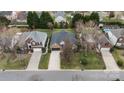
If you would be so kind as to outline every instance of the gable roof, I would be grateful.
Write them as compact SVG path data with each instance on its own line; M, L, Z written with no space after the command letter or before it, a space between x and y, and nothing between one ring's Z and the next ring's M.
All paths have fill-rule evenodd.
M101 34L98 38L97 42L100 43L111 43L109 41L104 34Z
M47 39L47 34L44 32L33 31L31 32L25 32L21 35L19 41L20 39L19 44L19 45L22 44L26 43L25 42L28 38L32 38L35 42L42 42L43 47L45 47L45 43Z
M69 43L75 44L76 42L75 34L71 32L68 32L63 30L59 32L54 32L52 35L51 42L51 46L56 43L56 44L60 44L60 42L65 40L66 39L67 39L71 42Z
M116 37L117 38L122 37L120 36L124 36L124 29L111 29L111 31Z
M66 22L66 19L64 17L60 16L59 16L55 18L55 22L57 22L58 23L63 21Z

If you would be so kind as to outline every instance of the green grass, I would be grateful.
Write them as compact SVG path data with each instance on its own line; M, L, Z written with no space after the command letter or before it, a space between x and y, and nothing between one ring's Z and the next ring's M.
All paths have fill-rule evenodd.
M102 19L104 20L102 21L107 22L122 22L120 23L124 24L124 21L120 19L111 18L107 17L106 17Z
M30 57L30 55L24 55L24 59L20 62L18 58L16 57L17 58L8 57L8 54L7 54L3 57L4 56L0 55L0 60L1 58L0 63L0 69L25 69L27 67Z
M123 63L123 65L119 68L124 69L124 57L122 54L124 54L124 50L122 49L120 49L114 48L114 52L113 50L112 54L116 62L119 60Z
M39 65L39 69L48 69L49 60L50 56L50 53L45 54L47 55L42 55Z
M101 56L100 56L95 53L89 53L89 51L86 58L88 62L87 61L87 65L84 65L80 64L80 59L81 57L85 57L83 53L75 53L73 57L72 58L71 62L65 62L65 61L61 59L61 68L64 69L105 69L105 66Z
M63 29L55 29L52 31L49 29L35 29L42 32L46 32L49 38L51 37L53 31L54 32L61 31ZM72 29L66 29L64 30L74 32L74 30Z

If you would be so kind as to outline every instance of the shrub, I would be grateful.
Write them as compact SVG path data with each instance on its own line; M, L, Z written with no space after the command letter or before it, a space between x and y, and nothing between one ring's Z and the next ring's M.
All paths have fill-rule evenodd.
M81 57L80 62L82 65L87 65L88 63L87 59L86 58L82 58Z
M113 46L110 50L111 54L114 50L114 47Z
M117 61L118 66L121 66L119 67L123 66L123 62L120 60Z
M42 48L42 52L45 53L46 52L46 48Z

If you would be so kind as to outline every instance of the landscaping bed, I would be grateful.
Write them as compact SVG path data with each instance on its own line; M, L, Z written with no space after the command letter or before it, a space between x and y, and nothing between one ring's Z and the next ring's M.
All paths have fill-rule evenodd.
M84 53L75 53L73 56L71 60L71 62L65 62L65 60L61 59L61 68L64 69L83 69L81 70L86 69L105 69L105 66L101 56L98 55L98 54L91 52L93 53L89 52L88 51L87 56L84 56ZM81 61L81 59L84 59L85 61L82 65L80 61Z
M50 56L50 53L45 54L47 55L42 55L39 65L39 69L48 69L49 60Z
M124 50L122 49L114 48L114 52L113 50L112 54L114 58L117 63L118 66L122 69L124 69Z
M22 59L18 57L10 56L10 54L6 53L5 55L4 53L4 57L1 53L0 57L1 61L0 59L0 69L26 69L29 61L30 59L30 55L26 54L21 55L23 56L23 59Z

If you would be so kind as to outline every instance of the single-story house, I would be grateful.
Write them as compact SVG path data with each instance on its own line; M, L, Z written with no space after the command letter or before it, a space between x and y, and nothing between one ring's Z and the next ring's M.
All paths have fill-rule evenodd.
M99 35L98 39L96 40L98 49L101 50L101 48L111 48L112 46L110 42L104 34L100 34L102 35Z
M45 48L46 43L47 39L47 34L44 32L33 31L31 32L26 32L22 33L18 39L18 43L17 41L16 45L24 49L33 50L31 49L38 48L42 48L40 49Z
M105 34L112 44L114 46L123 47L124 49L124 29L108 29L106 30L107 29L104 30Z
M75 46L76 42L75 34L71 32L68 32L63 30L59 32L53 32L51 40L51 42L50 46L52 50L59 50L63 47L65 42L64 42L67 38L73 46L74 44Z
M98 49L101 50L101 48L111 48L112 46L108 39L107 38L104 34L98 34L96 37L96 35L92 33L88 33L83 35L81 41L82 39L82 46L83 46L87 45L89 50L94 50Z
M61 16L57 16L55 19L55 22L59 23L62 22L66 22L66 19L65 18Z
M65 15L66 14L62 11L58 11L56 12L55 13L55 22L59 23L62 22L66 22Z
M121 29L112 29L111 31L113 34L113 36L114 34L117 39L117 41L116 45L124 48L124 29L123 28Z
M96 47L96 42L92 34L89 33L82 36L82 41L83 43L82 44L86 43L89 49L94 50Z

